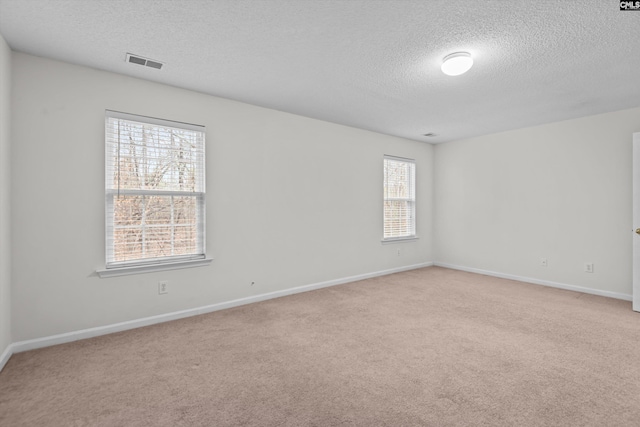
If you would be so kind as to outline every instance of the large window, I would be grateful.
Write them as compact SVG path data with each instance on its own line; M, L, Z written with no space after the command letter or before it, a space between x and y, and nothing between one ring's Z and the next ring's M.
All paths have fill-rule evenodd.
M205 140L204 127L115 112L106 111L106 268L165 263L205 258Z
M415 161L410 159L401 158L389 156L384 156L384 221L383 240L394 240L399 239L414 238L416 234L415 217Z

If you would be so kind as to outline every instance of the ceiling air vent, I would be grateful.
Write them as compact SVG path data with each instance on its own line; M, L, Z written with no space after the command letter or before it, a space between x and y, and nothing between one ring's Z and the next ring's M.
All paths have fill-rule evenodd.
M164 64L158 61L153 60L136 55L128 53L126 55L126 62L145 66L157 69L161 69Z

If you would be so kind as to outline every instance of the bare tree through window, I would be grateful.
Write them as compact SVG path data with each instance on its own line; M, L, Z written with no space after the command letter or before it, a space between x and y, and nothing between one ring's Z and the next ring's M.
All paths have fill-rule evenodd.
M137 262L146 262L204 255L204 129L185 129L172 122L168 125L162 121L140 117L108 112L106 125L107 155L106 181L107 193L107 265Z
M415 236L415 164L414 160L397 158L389 156L385 156L384 161L384 222L383 239L391 239Z

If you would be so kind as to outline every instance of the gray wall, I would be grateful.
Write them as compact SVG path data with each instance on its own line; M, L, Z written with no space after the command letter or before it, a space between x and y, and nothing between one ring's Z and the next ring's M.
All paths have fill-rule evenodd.
M631 295L631 134L640 130L640 108L544 125L433 146L266 109L142 80L12 52L2 43L0 58L2 72L1 207L0 231L2 238L0 263L13 269L2 268L1 284L0 350L15 342L174 312L291 288L433 261L455 266L583 287L624 297ZM207 253L216 260L209 267L100 279L93 272L104 267L104 109L207 125ZM382 158L386 154L417 159L419 241L382 246ZM9 122L11 126L11 223L8 218ZM157 281L169 281L169 295L157 295ZM594 262L595 273L584 273L583 262ZM8 65L12 65L11 98L9 92ZM547 268L538 264L542 257L549 259ZM9 120L7 102L12 101ZM8 303L11 279L11 308Z
M12 142L13 312L13 338L15 342L183 310L289 288L431 261L431 218L433 146L306 118L110 73L13 52ZM94 276L94 271L104 267L104 109L205 125L207 142L207 253L216 260L208 267L103 279ZM384 154L413 158L417 161L418 190L417 199L419 241L382 245L382 163ZM157 281L169 281L169 295L157 295Z
M0 35L0 356L12 342L11 329L11 254L10 239L11 235L10 212L10 137L11 61L11 52L4 39ZM0 359L0 367L3 363Z
M436 262L599 290L627 297L631 296L632 190L632 133L640 130L640 108L637 108L446 143L435 148L435 258ZM584 273L584 262L594 263L594 273ZM548 267L540 266L540 258L548 258Z

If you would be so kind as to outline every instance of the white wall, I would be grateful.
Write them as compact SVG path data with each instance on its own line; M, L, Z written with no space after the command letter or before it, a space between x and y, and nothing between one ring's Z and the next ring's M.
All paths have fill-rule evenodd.
M2 36L0 36L0 355L5 351L12 342L11 331L11 276L10 272L11 264L10 232L11 228L10 221L10 111L11 69L11 51ZM3 364L0 356L0 370Z
M631 296L631 262L632 224L631 219L632 133L640 130L640 108L637 108L441 144L435 150L434 248L436 262L611 292ZM583 272L584 262L594 262L594 274ZM549 259L547 268L539 265L542 257Z
M0 266L0 352L11 343L187 309L315 283L432 261L463 267L566 284L624 295L631 295L631 134L640 130L640 112L638 108L432 146L262 108L132 78L17 53L10 54L6 44L0 43L1 96L0 133ZM104 109L207 125L207 234L208 254L216 259L210 267L101 279L93 272L104 265ZM418 169L418 242L381 245L382 154L416 158ZM157 280L169 280L170 294L157 296ZM583 262L594 262L595 273L583 273ZM11 188L9 192L9 135L11 139ZM548 267L538 265L541 257L548 258ZM7 211L11 192L11 224ZM11 121L9 115L9 86L11 90ZM11 281L11 308L8 302Z
M235 102L141 80L13 52L12 142L13 308L13 341L20 341L176 311L299 286L431 261L432 146ZM93 272L104 265L104 109L207 125L207 253L215 259L212 266L99 280ZM417 159L419 241L382 246L382 161L384 153ZM157 295L157 280L169 280L169 295Z

